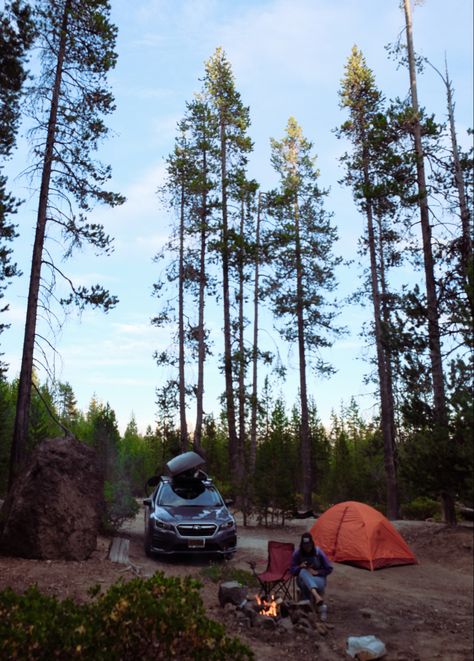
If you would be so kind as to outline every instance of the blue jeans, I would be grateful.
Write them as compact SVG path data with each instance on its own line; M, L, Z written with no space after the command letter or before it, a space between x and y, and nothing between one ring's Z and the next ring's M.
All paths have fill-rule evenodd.
M303 599L310 599L311 591L312 588L316 588L316 589L320 595L323 595L325 590L326 584L326 577L320 576L313 576L309 570L305 569L301 569L297 577L297 583L302 593Z

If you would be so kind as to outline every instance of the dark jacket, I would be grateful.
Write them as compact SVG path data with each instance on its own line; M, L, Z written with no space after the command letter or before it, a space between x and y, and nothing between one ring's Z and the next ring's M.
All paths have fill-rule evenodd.
M333 567L323 550L316 546L315 547L313 553L307 554L303 554L300 549L295 550L292 557L292 562L290 570L293 576L297 576L301 569L300 565L305 561L313 568L317 571L320 576L326 577L333 571Z

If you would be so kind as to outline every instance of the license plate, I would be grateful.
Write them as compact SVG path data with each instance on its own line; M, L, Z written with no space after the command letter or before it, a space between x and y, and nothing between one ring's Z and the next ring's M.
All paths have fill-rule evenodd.
M191 548L204 548L205 546L205 539L201 538L197 538L193 539L188 539L188 547Z

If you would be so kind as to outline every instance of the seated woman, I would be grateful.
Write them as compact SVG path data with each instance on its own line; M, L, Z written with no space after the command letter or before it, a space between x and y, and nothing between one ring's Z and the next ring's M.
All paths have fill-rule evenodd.
M324 552L319 547L315 546L314 541L310 533L304 533L301 538L299 548L294 551L292 559L291 572L297 579L297 583L301 591L304 598L310 599L319 612L320 618L323 622L327 619L327 607L324 601L323 596L325 592L327 576L333 571L333 567Z

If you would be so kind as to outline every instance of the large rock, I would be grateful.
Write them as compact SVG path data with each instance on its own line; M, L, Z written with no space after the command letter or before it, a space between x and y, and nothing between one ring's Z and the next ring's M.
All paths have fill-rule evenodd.
M242 586L238 581L230 581L219 584L218 599L222 608L228 603L238 606L242 604L246 601L248 590L247 586Z
M102 485L95 451L83 443L71 438L57 438L44 441L36 448L15 482L14 486L4 503L0 516L0 551L5 554L28 558L82 560L87 559L96 548L102 498Z

